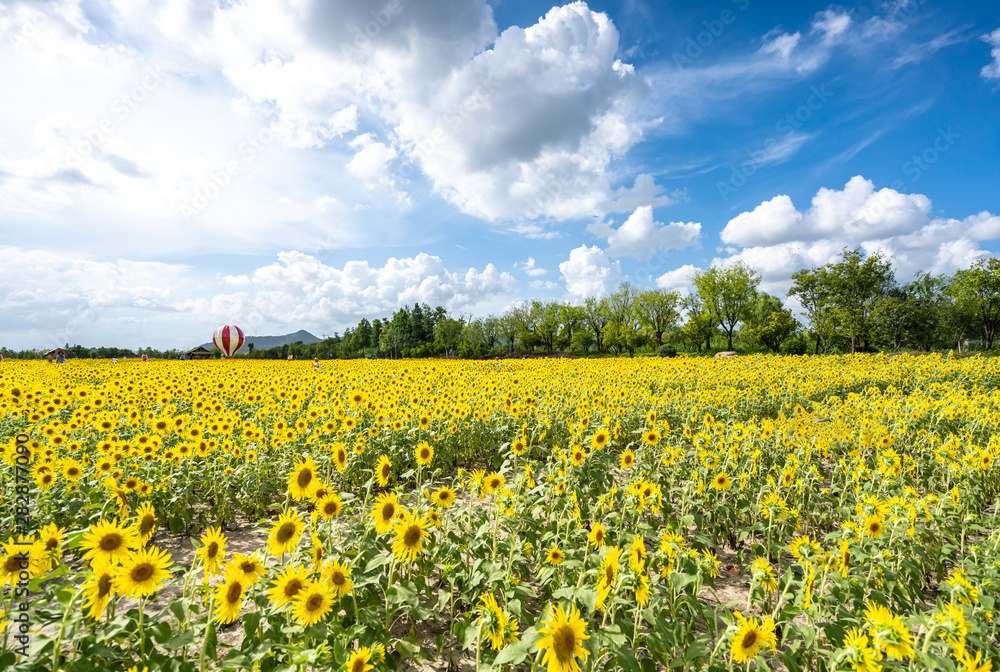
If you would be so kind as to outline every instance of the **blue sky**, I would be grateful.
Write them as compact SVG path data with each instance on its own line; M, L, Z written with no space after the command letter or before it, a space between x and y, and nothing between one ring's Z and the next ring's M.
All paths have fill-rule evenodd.
M454 315L487 315L534 296L574 302L612 291L623 280L684 291L694 271L742 259L763 274L764 289L783 298L791 271L832 261L845 245L891 253L903 283L919 269L946 274L996 252L1000 228L1000 7L990 2L765 3L761 0L578 2L556 5L525 0L370 0L199 2L192 0L58 0L0 4L0 268L0 344L18 348L63 344L185 347L204 341L218 323L235 322L254 335L305 330L325 335L416 301L446 305Z

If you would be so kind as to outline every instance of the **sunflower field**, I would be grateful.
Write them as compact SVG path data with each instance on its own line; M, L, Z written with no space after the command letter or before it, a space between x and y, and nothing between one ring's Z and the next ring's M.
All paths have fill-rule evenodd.
M73 361L63 366L10 360L0 364L0 587L0 670L130 671L500 670L857 670L1000 671L1000 509L1000 367L995 359L859 355L836 357L657 358L483 362L354 360L325 364L268 361L140 362Z

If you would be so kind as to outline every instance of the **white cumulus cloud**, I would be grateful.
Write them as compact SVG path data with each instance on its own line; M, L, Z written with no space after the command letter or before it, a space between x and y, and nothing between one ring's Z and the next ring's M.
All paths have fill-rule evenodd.
M559 267L566 287L568 300L579 302L588 297L606 296L612 294L623 281L620 261L611 262L606 253L598 247L582 245L572 250L567 261L560 263Z
M600 222L589 225L588 231L607 240L608 246L605 252L609 258L633 257L645 262L655 253L672 249L681 249L697 241L701 233L701 223L672 222L666 225L654 221L652 206L643 206L636 209L620 227L615 229L612 223Z

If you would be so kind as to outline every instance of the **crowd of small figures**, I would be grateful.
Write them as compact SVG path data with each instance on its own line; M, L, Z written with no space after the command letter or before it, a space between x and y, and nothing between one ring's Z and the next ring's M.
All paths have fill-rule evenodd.
M683 358L481 362L351 361L325 367L261 361L111 363L79 360L60 367L5 361L0 373L0 456L14 473L20 434L29 436L30 507L36 533L7 537L0 554L2 669L131 671L378 669L579 670L758 669L875 671L892 668L984 672L1000 669L996 598L1000 575L1000 438L1000 375L994 359L857 355L838 357L750 357L724 361ZM16 490L6 475L0 493L0 524L14 530ZM254 522L254 548L232 549L238 520Z

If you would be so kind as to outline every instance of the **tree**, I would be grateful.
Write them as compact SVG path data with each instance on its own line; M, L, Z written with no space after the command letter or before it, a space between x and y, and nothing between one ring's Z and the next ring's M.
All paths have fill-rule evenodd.
M381 331L378 347L382 351L389 354L390 358L395 358L399 356L400 350L399 333L397 327L394 323L390 322Z
M800 269L792 274L793 283L788 292L788 296L797 298L805 311L810 323L811 329L816 341L816 353L818 354L821 345L824 354L828 351L830 338L833 336L834 316L830 292L831 288L827 279L827 269L822 268L814 269Z
M897 288L887 296L879 300L874 307L871 318L873 328L880 342L892 350L899 350L911 340L911 331L916 314L916 305L906 294L905 289Z
M604 343L604 333L610 319L610 313L607 299L603 298L589 297L585 300L584 308L586 325L592 332L594 336L594 342L598 351L602 351Z
M953 294L959 302L964 302L976 317L977 322L982 331L987 349L992 349L1000 319L1000 259L993 257L977 261L971 268L956 272L953 284Z
M576 306L569 304L562 304L560 308L560 314L559 318L562 325L563 333L563 341L569 349L573 349L574 345L574 337L583 327L586 318L585 309L581 306Z
M248 342L247 345L248 350L248 354L252 355L253 351L254 353L255 346L253 342Z
M655 338L657 347L663 346L663 335L675 327L679 318L678 307L680 303L680 294L675 290L654 289L639 292L636 298L636 309L640 322Z
M706 271L695 274L693 282L701 299L715 317L717 322L728 336L728 349L733 350L733 334L737 324L747 320L762 276L741 261L726 267L712 266Z
M450 354L457 349L463 333L464 321L460 319L454 319L446 317L436 321L434 332L434 345L444 350L446 354Z
M513 353L514 348L514 344L516 340L520 326L519 320L513 315L512 310L508 310L499 318L498 323L499 333L508 344L510 353Z
M433 338L433 325L430 330L425 323L425 319L424 312L419 303L415 303L410 315L413 338L416 342L421 343L427 342Z
M837 311L837 321L850 340L852 353L857 352L858 341L868 343L872 335L871 313L877 303L895 283L890 259L880 251L864 257L861 247L851 250L844 248L839 262L827 266L826 280Z
M755 301L749 318L745 324L741 333L745 333L748 340L758 342L775 353L779 352L782 343L793 335L799 329L799 324L794 318L790 310L784 309L780 300L776 297L761 292Z
M628 282L624 282L620 285L619 289L608 298L608 303L610 318L605 339L619 354L624 350L628 350L630 355L634 355L635 349L645 344L648 336L643 332L639 313L636 308L637 299L639 292L635 286Z
M717 330L717 320L715 315L710 312L696 294L691 294L683 298L681 304L687 315L687 321L681 329L681 337L687 347L700 352L703 344L709 349L711 348L711 340Z
M560 316L561 312L559 303L552 301L542 302L537 300L532 300L530 308L535 334L538 341L545 345L548 352L554 351L554 342L561 326Z

